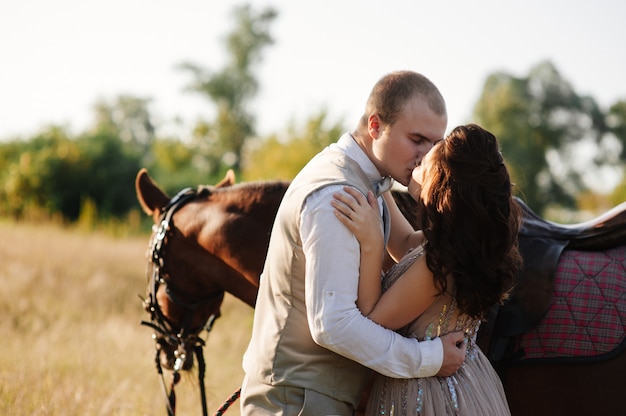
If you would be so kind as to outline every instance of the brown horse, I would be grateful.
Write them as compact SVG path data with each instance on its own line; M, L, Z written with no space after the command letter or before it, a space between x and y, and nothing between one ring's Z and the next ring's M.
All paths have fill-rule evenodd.
M524 224L520 237L520 246L525 262L525 270L520 274L515 293L508 303L497 309L479 332L479 343L500 374L514 415L620 414L623 410L621 392L626 382L626 343L623 334L626 330L626 203L590 222L568 226L548 222L537 216L520 201L525 210ZM218 316L223 293L227 291L253 307L275 213L287 187L288 182L257 182L234 184L234 176L231 172L216 186L200 186L197 190L185 190L171 200L151 179L143 169L137 176L136 187L138 198L145 212L155 219L155 228L149 249L150 267L147 309L151 312L162 364L173 369L182 354L185 358L183 369L190 369L194 337ZM602 279L610 281L614 306L613 318L623 319L610 329L614 342L596 343L592 352L588 352L589 343L607 337L606 326L593 320L584 321L597 329L587 344L572 344L571 340L581 338L562 334L556 347L541 350L541 341L557 331L553 326L562 305L575 309L577 299L586 302L583 296L567 299L560 289L564 285L590 280L591 274L579 268L574 272L566 268L566 259L579 253L589 256L594 265L610 251L615 264L623 261L622 267L596 273L598 288ZM414 201L405 192L394 192L394 197L411 223L415 226ZM576 333L580 322L568 323L562 320L558 322L560 331ZM598 321L604 320L600 304L596 309ZM174 342L192 336L184 346ZM593 309L583 303L582 310Z
M176 401L174 388L180 378L179 371L192 369L194 353L198 362L198 375L203 415L207 415L204 375L205 365L203 355L204 340L199 336L203 330L210 331L213 323L219 316L224 293L228 292L254 308L259 278L268 244L272 224L279 204L288 186L286 182L260 182L235 185L232 170L218 185L184 189L171 199L150 178L143 168L137 175L135 184L138 200L145 213L153 217L155 223L148 251L148 288L144 306L151 316L151 320L142 323L154 329L157 371L161 375L169 416L175 415ZM172 382L169 391L166 387L162 367L173 370Z
M161 361L164 368L173 369L176 359L177 344L168 342L169 337L182 333L186 335L197 334L204 329L207 322L218 318L224 293L228 292L252 307L255 305L259 277L267 249L272 224L279 204L288 186L287 182L265 182L234 184L234 175L231 170L222 181L216 185L183 190L172 200L153 181L143 168L136 177L136 192L143 210L154 219L153 233L148 254L149 262L149 288L145 306L153 315L153 319L162 318L161 333L157 334L157 342L161 344ZM188 370L193 362L192 345L187 345L187 353L183 368Z

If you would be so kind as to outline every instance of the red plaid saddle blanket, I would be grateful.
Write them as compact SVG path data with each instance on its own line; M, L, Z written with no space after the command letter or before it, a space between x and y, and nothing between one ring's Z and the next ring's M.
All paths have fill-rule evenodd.
M597 357L608 354L626 346L626 245L599 252L586 251L564 250L558 264L551 301L548 312L536 327L519 337L517 347L523 351L523 360L529 359Z

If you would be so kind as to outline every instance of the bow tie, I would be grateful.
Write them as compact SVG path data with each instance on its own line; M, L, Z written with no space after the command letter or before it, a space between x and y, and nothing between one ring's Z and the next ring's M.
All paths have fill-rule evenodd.
M376 191L376 196L378 197L383 193L391 189L393 185L394 181L390 176L386 176L375 182L375 186L374 187Z

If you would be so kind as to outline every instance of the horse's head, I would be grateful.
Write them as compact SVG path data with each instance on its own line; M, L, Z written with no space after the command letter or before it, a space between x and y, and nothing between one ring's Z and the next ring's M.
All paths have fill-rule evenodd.
M204 342L198 335L205 329L209 329L219 315L224 293L229 293L251 306L255 304L258 284L269 242L270 231L280 202L288 186L287 182L271 181L246 183L234 185L234 175L231 170L222 181L214 186L201 186L196 189L185 189L170 199L142 169L135 180L138 199L144 211L155 219L148 252L148 294L144 304L152 319L145 324L153 328L160 361L164 367L175 371L192 367L194 347L197 355Z
M144 300L144 307L151 317L150 322L143 322L155 330L153 337L156 343L158 359L164 368L176 370L189 370L193 364L193 353L203 346L204 342L200 335L203 330L210 330L212 324L220 315L220 309L224 295L224 288L211 276L215 273L219 273L224 266L217 261L207 261L208 254L198 242L198 234L201 229L197 225L198 219L194 219L192 205L199 196L197 190L187 189L170 199L152 180L143 168L138 174L136 180L136 189L139 202L146 213L152 216L155 222L147 253L148 262L147 277L148 281L147 296ZM223 181L214 187L227 187L233 184L234 176L230 171Z

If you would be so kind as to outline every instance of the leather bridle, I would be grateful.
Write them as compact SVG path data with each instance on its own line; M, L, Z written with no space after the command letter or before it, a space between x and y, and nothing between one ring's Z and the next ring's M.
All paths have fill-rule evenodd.
M194 298L186 294L182 294L172 283L169 274L166 270L164 257L167 240L172 231L172 218L175 212L188 202L197 196L197 190L190 188L186 188L180 192L163 207L158 226L155 222L149 245L147 276L149 284L148 298L142 299L146 310L151 314L151 321L142 321L141 324L152 328L155 332L152 336L155 341L156 355L155 359L157 370L161 378L167 406L168 416L175 416L176 398L174 388L180 379L180 373L187 358L187 348L193 349L198 361L198 377L200 385L203 416L207 416L206 396L204 383L205 363L203 355L203 348L206 341L199 336L203 330L209 333L216 318L215 314L210 315L201 327L194 329L187 328L195 310L199 307L224 296L224 290L219 290L203 298ZM163 312L157 300L157 292L162 285L169 300L184 310L183 319L179 329ZM173 379L168 393L160 360L160 351L164 343L169 345L174 352L175 360L173 368Z

